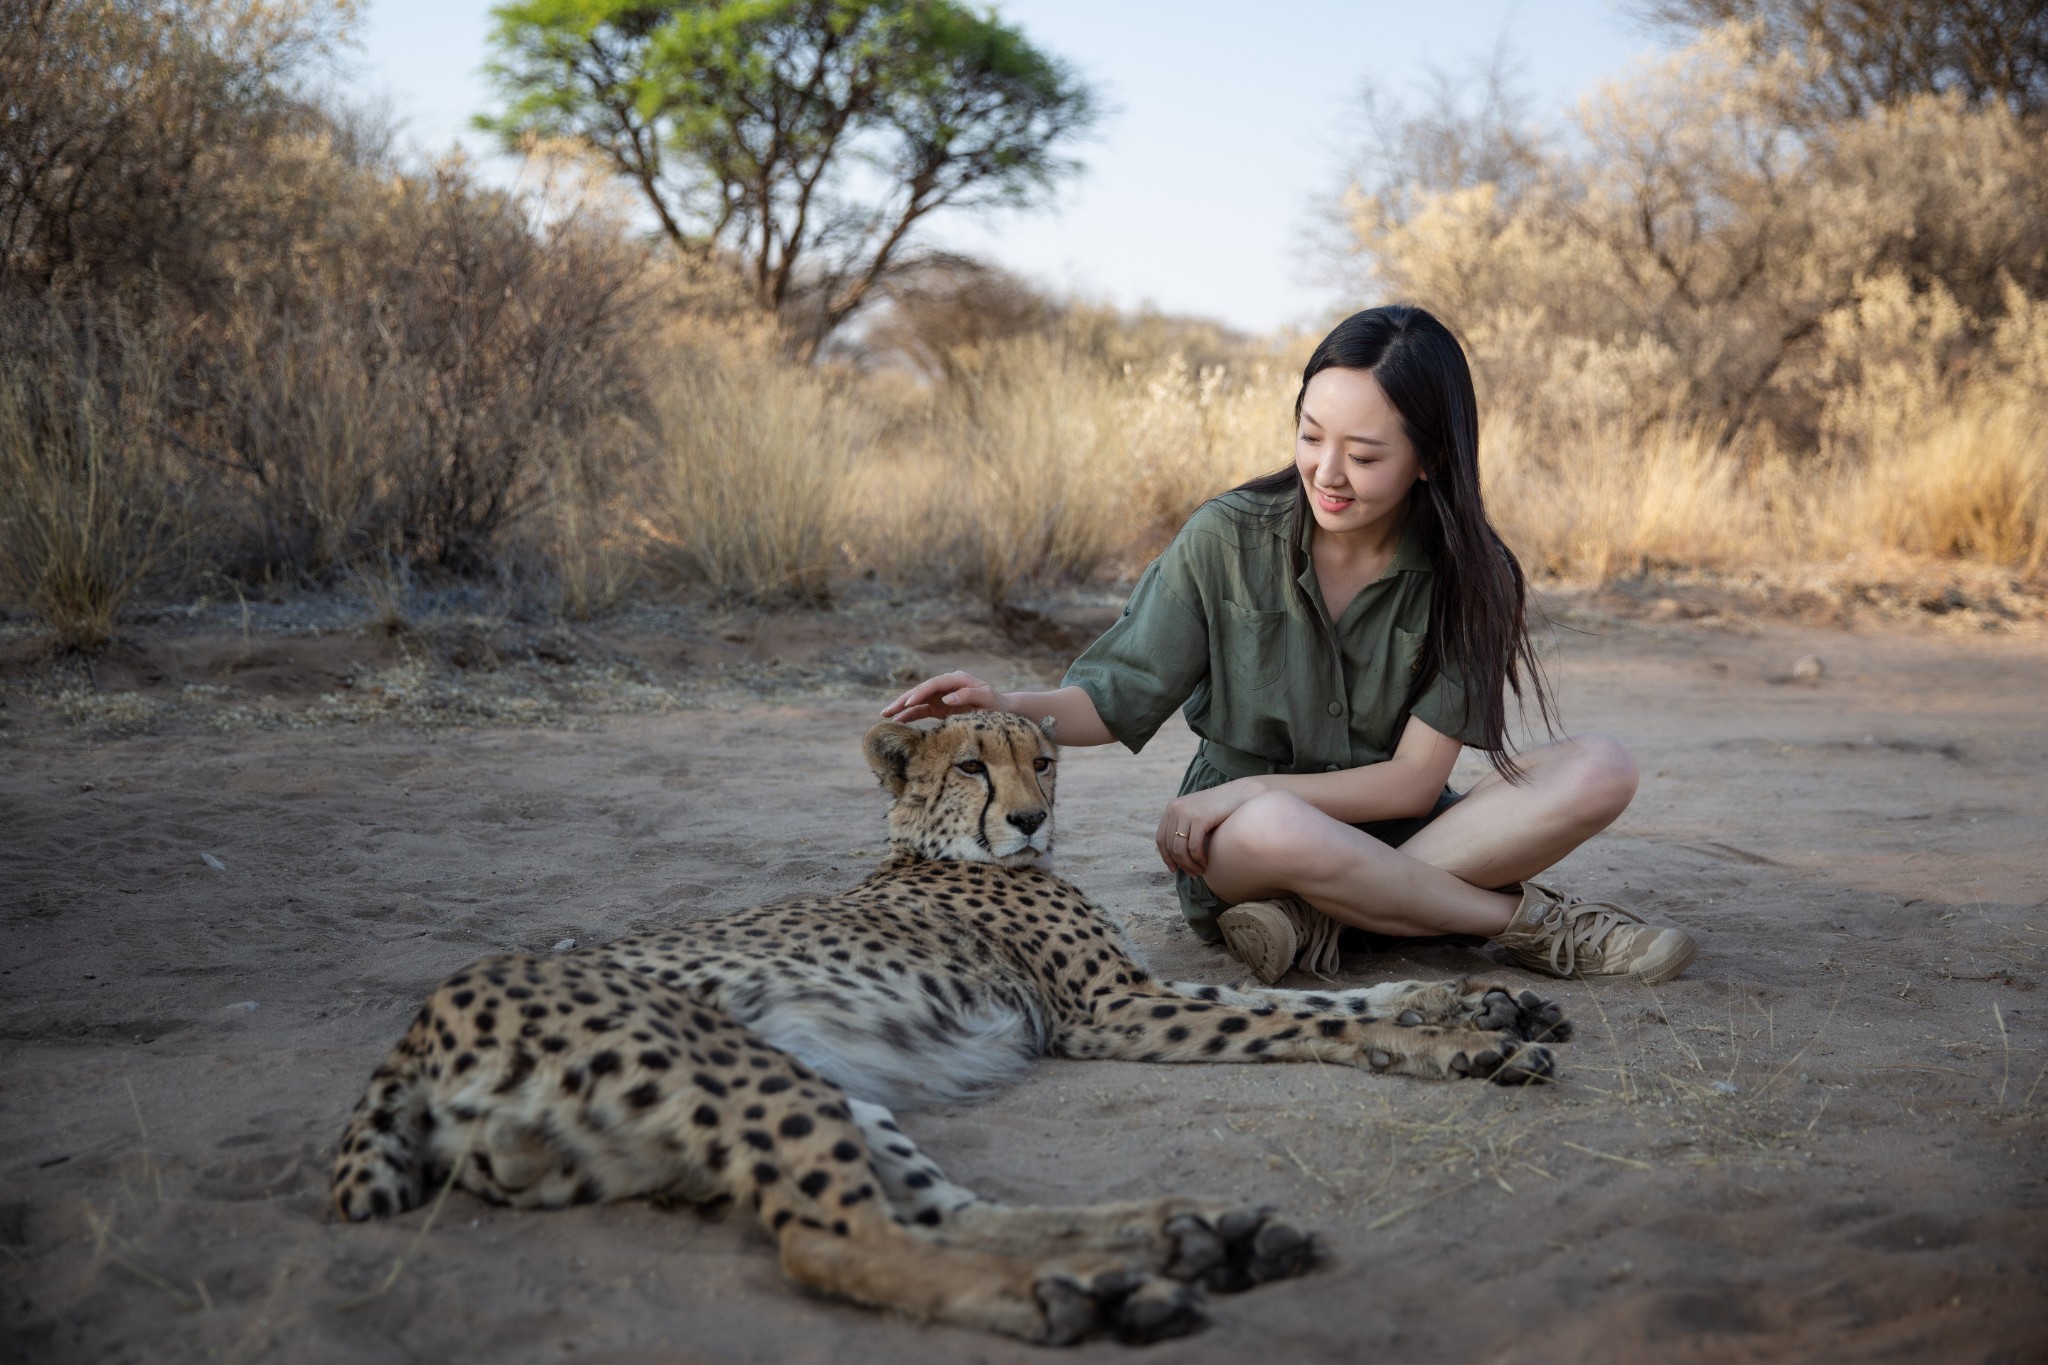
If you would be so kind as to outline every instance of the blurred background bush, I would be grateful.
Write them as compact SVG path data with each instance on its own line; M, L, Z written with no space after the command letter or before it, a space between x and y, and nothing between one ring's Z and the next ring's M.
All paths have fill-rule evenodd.
M338 0L0 0L0 590L80 649L105 643L126 604L222 575L245 587L320 589L372 574L490 581L521 611L585 617L655 593L763 603L823 602L852 578L972 594L988 602L1132 572L1206 496L1287 460L1294 378L1313 336L1248 337L1200 320L1126 312L1054 295L992 266L921 247L925 219L961 207L1043 204L1072 169L1063 152L1095 116L1086 84L993 16L899 0L775 0L737 38L684 29L705 4L505 4L496 11L494 132L526 156L518 188L485 185L462 160L408 163L375 120L312 94L348 31ZM1348 307L1401 298L1434 308L1465 338L1480 382L1489 502L1510 540L1538 573L1592 580L1649 568L1882 570L1899 560L1992 565L2039 583L2048 553L2048 23L2037 4L1829 0L1670 0L1638 7L1681 46L1583 101L1566 127L1538 128L1499 71L1408 108L1368 100L1357 165L1328 205L1324 234ZM762 93L774 126L707 117ZM807 68L832 70L831 99L796 100ZM598 52L614 87L582 68Z

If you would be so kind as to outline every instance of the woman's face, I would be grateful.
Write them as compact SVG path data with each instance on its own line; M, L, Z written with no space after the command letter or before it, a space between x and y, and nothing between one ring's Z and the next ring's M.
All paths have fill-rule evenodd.
M1296 437L1296 459L1318 527L1332 533L1356 532L1379 527L1401 510L1414 483L1425 475L1398 413L1370 370L1330 367L1319 372L1307 383Z

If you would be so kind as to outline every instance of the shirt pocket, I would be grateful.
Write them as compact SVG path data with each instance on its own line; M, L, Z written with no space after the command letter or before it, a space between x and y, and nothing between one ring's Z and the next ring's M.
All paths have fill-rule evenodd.
M1401 698L1405 696L1421 666L1426 633L1394 627L1392 631L1394 643L1389 684Z
M1276 610L1255 610L1225 599L1223 604L1230 627L1229 638L1224 642L1223 661L1225 676L1238 680L1249 690L1263 689L1274 683L1287 672L1287 612Z

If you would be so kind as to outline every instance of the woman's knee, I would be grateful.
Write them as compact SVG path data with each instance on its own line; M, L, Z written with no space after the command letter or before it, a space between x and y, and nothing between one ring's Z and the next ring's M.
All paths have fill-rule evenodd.
M1567 743L1572 755L1563 774L1568 787L1567 796L1572 808L1586 819L1596 821L1603 827L1621 814L1633 799L1639 785L1639 770L1631 754L1620 741L1608 735L1592 734L1575 737Z
M1332 818L1301 799L1286 793L1266 792L1247 801L1228 816L1211 838L1224 843L1235 856L1252 860L1264 869L1283 869L1296 873L1310 871L1329 855Z

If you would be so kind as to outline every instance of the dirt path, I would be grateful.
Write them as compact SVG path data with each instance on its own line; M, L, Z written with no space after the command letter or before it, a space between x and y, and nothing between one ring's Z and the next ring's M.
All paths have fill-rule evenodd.
M1666 988L1561 986L1582 1027L1559 1085L1525 1092L1404 1081L1318 1067L1177 1068L1049 1061L993 1103L908 1120L954 1177L1008 1199L1065 1202L1187 1190L1270 1201L1326 1232L1333 1262L1307 1279L1215 1301L1210 1331L1147 1356L1172 1361L2048 1359L2047 1083L2048 645L2027 639L1766 628L1750 635L1674 624L1572 639L1557 665L1571 723L1621 735L1642 760L1643 794L1619 827L1569 861L1557 880L1691 927L1705 944L1694 970ZM1014 1344L797 1295L752 1226L635 1204L522 1216L456 1194L440 1213L343 1228L324 1216L328 1148L368 1073L437 978L483 951L596 941L670 919L854 881L879 849L881 799L857 752L873 702L843 699L605 719L589 730L338 728L220 733L189 722L130 738L94 739L17 702L0 748L0 1349L8 1360L1009 1361L1047 1358ZM1176 724L1142 755L1075 751L1062 778L1060 869L1128 919L1155 965L1183 978L1238 979L1179 926L1148 832L1193 743ZM1432 945L1346 959L1356 977L1443 975L1483 966L1469 950ZM1827 662L1817 687L1766 682L1810 650ZM1123 1359L1099 1343L1062 1359Z

